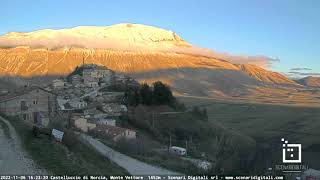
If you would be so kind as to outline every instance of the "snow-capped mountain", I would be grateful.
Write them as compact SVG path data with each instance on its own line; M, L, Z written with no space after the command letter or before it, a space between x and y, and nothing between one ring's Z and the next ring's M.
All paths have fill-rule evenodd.
M78 47L98 49L118 49L125 50L123 49L132 50L150 50L170 50L170 48L181 47L190 47L192 46L173 32L150 26L138 24L118 24L116 25L100 27L94 26L81 26L73 28L56 30L50 29L39 30L37 31L25 33L19 32L11 32L6 34L0 38L0 46L5 47L28 46L32 48L37 48L42 47L52 49L67 47Z
M71 72L75 67L85 63L93 63L106 66L116 71L129 74L141 81L152 82L150 81L161 80L169 84L176 90L181 93L209 95L214 94L220 94L237 95L250 94L257 87L264 85L298 85L294 82L279 73L271 72L255 65L241 65L233 63L243 59L250 62L256 58L231 56L221 53L220 54L207 49L194 46L184 40L174 32L155 27L138 24L118 24L116 25L102 27L88 26L83 26L67 29L53 30L47 29L24 33L20 32L10 32L0 37L0 74L4 75L30 77L32 76L65 75Z

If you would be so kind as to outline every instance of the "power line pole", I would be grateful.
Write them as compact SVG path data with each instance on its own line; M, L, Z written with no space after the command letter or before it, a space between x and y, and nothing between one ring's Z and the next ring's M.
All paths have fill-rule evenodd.
M154 123L155 119L155 115L153 110L152 115L152 127L155 128L155 121Z
M188 149L188 140L186 140L186 146L185 144L186 150L186 155L187 157Z

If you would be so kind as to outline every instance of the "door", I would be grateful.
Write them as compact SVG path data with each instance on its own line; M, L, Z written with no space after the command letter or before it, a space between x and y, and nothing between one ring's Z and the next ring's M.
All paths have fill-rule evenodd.
M35 124L39 124L40 122L40 116L39 112L33 112L33 123Z

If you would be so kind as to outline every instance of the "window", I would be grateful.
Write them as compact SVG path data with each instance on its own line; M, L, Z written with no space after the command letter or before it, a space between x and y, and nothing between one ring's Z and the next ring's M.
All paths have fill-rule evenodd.
M20 103L21 109L21 111L24 111L28 109L26 102L27 101L22 100Z
M33 102L34 105L38 104L38 100L36 98Z

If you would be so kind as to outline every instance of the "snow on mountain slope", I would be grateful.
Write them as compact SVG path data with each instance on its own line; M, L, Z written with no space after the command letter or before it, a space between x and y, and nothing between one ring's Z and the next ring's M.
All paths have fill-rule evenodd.
M263 67L269 67L271 62L275 59L263 56L241 56L224 53L215 52L209 49L197 47L187 42L175 33L171 31L147 25L123 23L109 26L81 26L68 29L60 29L56 30L50 29L45 29L32 32L10 32L0 37L0 48L9 48L21 46L25 46L33 48L40 48L52 50L74 47L93 49L102 49L127 51L144 52L166 52L188 54L200 56L210 57L218 59L223 59L231 62L243 64L244 63L254 64Z
M93 63L106 66L115 71L129 74L137 78L141 81L162 80L171 83L172 87L182 92L188 89L199 94L209 94L213 92L216 94L233 94L238 95L250 93L253 88L266 84L283 85L295 85L297 84L280 74L266 70L254 65L239 65L238 62L263 62L264 57L252 57L248 56L244 57L233 56L222 53L218 54L210 50L193 46L171 31L149 26L137 24L118 24L116 25L102 27L88 26L82 26L69 29L52 30L48 29L25 33L13 32L0 36L0 75L21 76L25 77L55 75L65 75L71 72L75 67L85 63ZM184 84L192 84L192 88ZM235 59L236 64L230 63Z
M63 29L57 30L47 29L26 33L14 32L5 34L4 36L0 37L0 46L5 47L27 46L35 48L38 47L43 47L51 49L66 47L83 47L87 48L110 49L133 50L151 50L155 49L158 50L168 50L174 47L190 47L192 46L173 32L150 26L138 24L118 24L116 25L100 27L92 26L81 26L69 29Z

